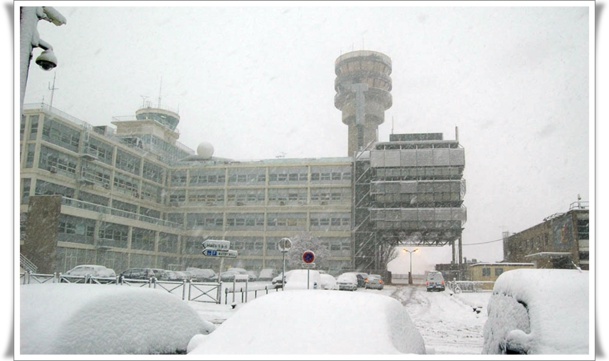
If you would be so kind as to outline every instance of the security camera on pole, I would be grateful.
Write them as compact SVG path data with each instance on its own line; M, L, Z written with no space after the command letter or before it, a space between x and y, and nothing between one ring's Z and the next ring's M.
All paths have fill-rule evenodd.
M21 106L22 108L32 53L34 48L39 47L44 51L37 57L36 62L43 70L53 70L57 65L57 59L50 44L40 38L37 28L37 24L39 20L44 20L52 23L57 26L61 26L67 22L64 16L52 7L46 6L22 6L20 9L20 66Z

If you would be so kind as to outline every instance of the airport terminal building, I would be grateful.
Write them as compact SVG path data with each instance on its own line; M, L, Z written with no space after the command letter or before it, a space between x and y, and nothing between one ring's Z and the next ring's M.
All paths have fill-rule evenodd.
M371 51L353 51L336 59L335 105L342 113L342 120L348 127L349 147L345 157L293 159L282 158L254 161L242 161L215 157L211 143L201 143L195 151L178 142L180 115L165 109L145 105L128 119L114 118L111 126L95 126L43 104L27 104L23 107L20 124L20 187L18 197L20 204L20 250L23 260L36 266L38 273L63 272L79 264L102 264L119 272L131 267L149 267L178 270L194 267L218 269L220 259L202 255L202 241L206 239L228 240L239 257L225 260L225 265L250 269L281 268L282 255L278 248L278 240L306 235L317 238L330 254L328 272L335 274L349 270L385 270L389 250L398 245L453 246L453 260L461 263L461 235L466 218L465 207L464 150L457 140L444 140L441 133L392 134L389 141L379 142L377 138L378 125L384 122L384 111L391 106L391 60L386 55Z

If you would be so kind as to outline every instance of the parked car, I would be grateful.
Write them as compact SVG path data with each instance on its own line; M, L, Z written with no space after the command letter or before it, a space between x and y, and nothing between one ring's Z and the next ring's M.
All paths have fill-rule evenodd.
M286 276L284 290L307 289L321 289L321 280L320 273L316 270L297 269L295 270L291 270Z
M208 335L197 335L192 338L188 346L188 359L206 359L221 354L240 355L284 355L305 354L313 358L317 355L342 355L354 355L357 360L363 355L390 355L394 359L400 354L426 354L426 349L424 340L409 315L406 309L398 300L385 295L368 292L350 294L318 290L311 291L296 291L274 292L239 306L241 308ZM235 335L248 342L235 342ZM418 357L402 355L401 359ZM199 356L205 354L213 356Z
M86 276L106 278L112 278L117 276L114 270L101 265L79 265L75 267L64 273L64 275L69 276L75 276L82 277Z
M205 269L192 267L188 267L186 270L190 275L192 280L196 281L205 282L217 281L218 277L215 271L211 269Z
M338 288L337 281L335 277L329 274L325 273L321 273L320 275L321 281L321 289L328 290L337 290Z
M592 354L589 343L589 271L562 269L519 269L503 272L496 281L487 308L488 317L483 328L483 354Z
M283 284L283 273L280 273L280 274L272 279L272 285L273 285L275 289L280 288L282 288ZM287 278L289 275L291 271L286 271L286 284L287 282Z
M221 279L223 282L242 281L248 280L249 278L248 274L246 270L242 268L231 268L226 271L221 273ZM245 276L235 277L237 275L243 275Z
M258 275L256 271L250 270L252 271L247 271L249 281L257 281L259 279Z
M352 272L347 272L349 273L344 273L340 275L337 277L337 281L338 289L341 290L348 290L353 291L357 290L358 286L358 283L356 274Z
M382 290L384 286L384 283L382 279L382 276L377 274L369 274L367 278L365 280L365 288L368 289L377 289Z
M260 281L272 281L275 276L276 276L276 272L275 270L270 268L265 268L267 269L262 269L259 274L258 279Z
M123 279L131 279L148 280L153 277L157 277L153 269L151 268L131 268L122 272L120 275Z
M93 286L81 284L53 283L23 285L20 290L20 312L17 319L21 326L20 349L16 350L31 357L50 354L59 356L50 359L63 359L67 355L82 355L73 357L82 360L90 359L85 354L98 355L92 359L100 359L100 355L139 355L182 354L186 352L188 343L192 337L198 334L209 334L217 327L210 322L203 320L195 310L178 297L163 290L146 287L106 286Z
M444 291L445 289L445 281L443 276L441 272L435 271L429 271L431 272L427 272L426 279L426 286L427 292L436 291Z
M357 282L357 287L365 287L365 280L368 275L367 273L357 272L344 272L347 273L352 274L356 276Z
M169 281L183 281L185 278L187 276L180 272L171 270L164 270L162 275L161 276L160 280Z
M165 270L164 269L156 268L151 268L153 272L155 278L160 279L161 279Z

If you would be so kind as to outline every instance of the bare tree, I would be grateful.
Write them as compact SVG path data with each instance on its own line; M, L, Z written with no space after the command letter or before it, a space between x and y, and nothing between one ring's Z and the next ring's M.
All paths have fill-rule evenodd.
M287 261L290 269L301 268L303 263L302 256L305 251L310 250L315 254L315 264L317 269L325 269L329 267L330 251L321 243L320 239L307 232L303 232L291 238L292 242L292 247L287 255Z

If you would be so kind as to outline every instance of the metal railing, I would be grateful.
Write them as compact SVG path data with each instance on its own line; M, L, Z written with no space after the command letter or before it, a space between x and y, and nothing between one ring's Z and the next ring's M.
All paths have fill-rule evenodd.
M22 254L20 252L20 266L24 268L24 269L33 273L36 273L37 271L37 266L26 257Z
M98 213L109 214L120 217L134 219L173 228L182 228L181 224L161 219L119 209L76 199L68 197L62 196L62 205L64 205L77 208L90 210Z
M494 281L447 281L447 288L448 288L455 293L468 292L484 292L493 291Z
M113 277L97 277L89 275L79 276L75 276L65 275L58 272L51 274L38 274L27 271L20 274L20 284L64 283L81 284L105 284L132 287L140 287L160 289L181 297L182 300L204 302L221 304L222 288L222 283L212 282L195 282L190 280L174 281L159 280L154 277L146 280L138 279L128 279L121 276Z
M253 293L253 297L255 300L258 296L258 292L261 291L265 295L269 293L269 290L273 289L277 292L284 289L280 287L278 288L266 286L263 287L249 288L249 281L246 281L244 286L237 289L236 285L236 281L232 281L232 289L224 288L225 298L225 304L228 304L229 293L232 294L232 304L236 304L236 295L240 293L241 303L247 303L249 293Z

